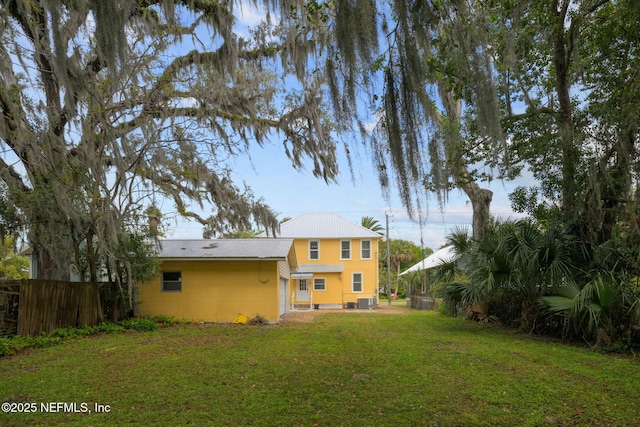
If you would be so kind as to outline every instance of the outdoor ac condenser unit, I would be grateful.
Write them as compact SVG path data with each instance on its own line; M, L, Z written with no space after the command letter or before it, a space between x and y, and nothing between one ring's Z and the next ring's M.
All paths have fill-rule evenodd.
M376 302L374 298L358 298L358 308L361 309L368 309L375 308L376 306Z

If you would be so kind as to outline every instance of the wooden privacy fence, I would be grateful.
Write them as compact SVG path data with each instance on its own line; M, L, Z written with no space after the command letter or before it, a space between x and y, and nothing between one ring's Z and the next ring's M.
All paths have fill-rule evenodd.
M5 286L0 286L0 302L3 294L7 296L15 296L17 287L19 288L17 326L17 335L37 335L43 332L49 332L57 328L81 326L93 326L102 320L102 311L100 301L98 283L84 283L43 280L21 280L17 286L14 282L11 287ZM6 325L8 317L5 317L4 321ZM11 289L8 294L4 289ZM15 308L14 301L11 308ZM13 322L9 318L9 323Z
M20 289L21 280L4 280L0 282L0 337L7 335L14 335L17 333L18 313Z

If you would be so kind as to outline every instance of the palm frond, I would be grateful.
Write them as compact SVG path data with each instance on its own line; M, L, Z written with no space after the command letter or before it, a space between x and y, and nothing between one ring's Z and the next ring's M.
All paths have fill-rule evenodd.
M445 238L448 245L452 245L455 249L455 252L460 255L463 256L467 254L471 251L472 245L472 239L467 227L459 227L455 226L452 230Z

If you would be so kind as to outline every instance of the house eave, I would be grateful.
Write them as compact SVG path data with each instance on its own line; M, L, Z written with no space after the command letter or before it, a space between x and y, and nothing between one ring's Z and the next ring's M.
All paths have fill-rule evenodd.
M180 262L185 261L206 262L207 261L270 261L274 262L283 261L287 261L287 257L266 257L262 258L250 257L160 257L159 259L162 261Z

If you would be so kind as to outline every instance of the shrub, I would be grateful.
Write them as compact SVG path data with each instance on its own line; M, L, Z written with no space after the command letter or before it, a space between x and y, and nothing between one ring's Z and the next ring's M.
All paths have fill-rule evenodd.
M190 320L184 319L178 319L171 316L157 315L158 316L153 316L148 318L156 322L158 326L162 327L163 326L169 326L175 324L187 324L191 322Z
M141 331L152 331L157 329L158 325L156 321L152 319L148 318L140 317L135 318L127 319L120 322L120 323L125 329L129 329Z
M94 327L95 334L103 333L106 334L111 334L125 331L125 327L123 326L106 321Z
M8 356L14 353L15 349L12 342L12 339L8 338L0 338L0 357L4 356Z
M0 338L0 356L8 356L16 353L26 348L43 348L53 346L59 344L63 339L59 337L52 337L47 335L35 336L37 337L27 336L16 336L9 338Z
M269 325L270 323L267 319L262 316L258 314L256 314L256 316L248 320L247 323L249 325Z
M55 329L48 334L48 336L66 339L76 338L86 336L102 334L110 334L124 331L125 329L123 326L117 325L107 321L95 326L60 328Z
M166 316L155 318L134 318L121 321L119 325L107 321L95 326L74 327L66 328L58 328L48 333L37 336L22 336L6 337L0 338L0 357L14 354L26 348L43 348L57 345L65 340L100 334L112 334L122 332L128 329L143 331L151 331L157 329L159 323L164 326L179 322L178 320Z

